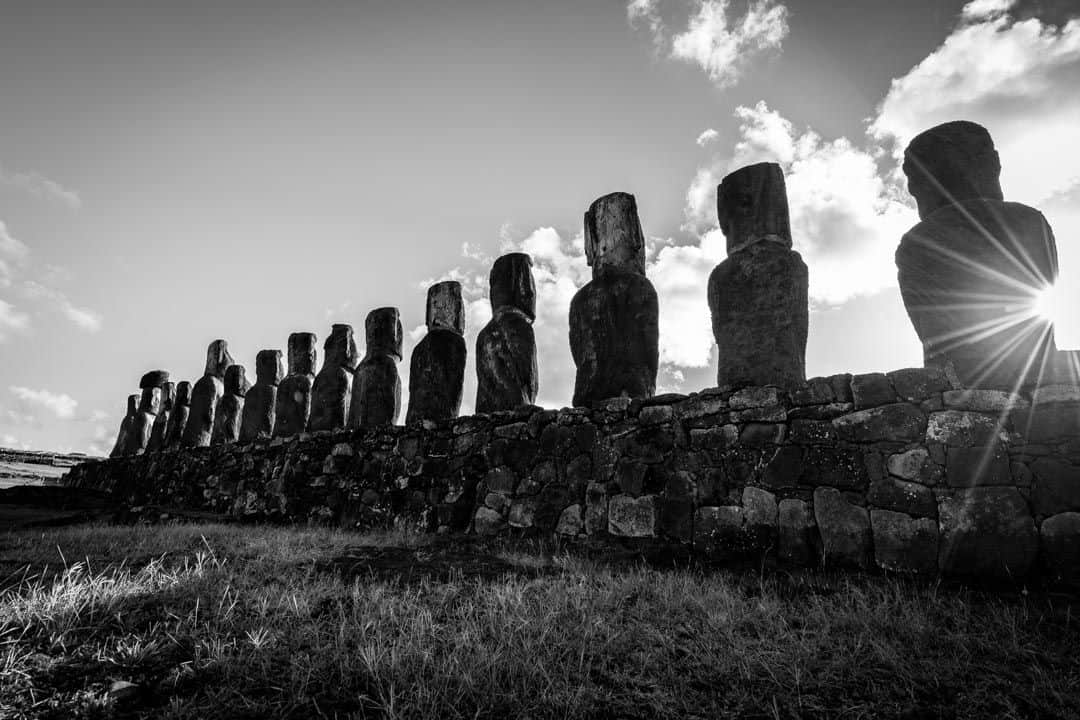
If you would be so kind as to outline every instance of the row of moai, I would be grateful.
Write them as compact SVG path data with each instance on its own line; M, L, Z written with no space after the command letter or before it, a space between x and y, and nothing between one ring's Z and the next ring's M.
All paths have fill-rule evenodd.
M903 236L896 257L903 300L924 348L924 364L945 367L962 386L1017 386L1052 362L1056 350L1049 322L1029 311L1034 294L1057 279L1057 256L1052 231L1038 210L1002 200L999 157L985 128L963 120L938 126L917 136L906 149L904 167L921 221ZM140 383L141 395L131 395L113 455L128 455L178 446L194 447L398 422L401 398L402 329L397 308L378 308L366 317L366 355L359 362L351 325L335 324L325 344L323 369L316 375L316 336L297 332L288 337L288 375L283 372L280 350L262 350L256 357L256 384L249 387L243 366L234 364L223 339L210 344L204 376L195 383L170 383L166 371L147 372ZM761 163L737 169L723 179L717 190L718 221L726 240L727 258L712 271L706 292L719 351L717 386L774 385L788 389L804 382L809 312L807 266L793 247L784 174L777 163ZM645 240L633 195L615 192L595 200L584 216L585 253L593 277L570 302L569 343L577 370L572 404L579 407L615 397L643 398L654 394L658 367L658 297L645 272ZM496 259L489 276L493 318L477 335L477 413L511 410L534 403L538 389L537 352L533 330L536 296L529 255L515 252ZM467 353L461 285L449 280L429 287L426 311L427 333L411 355L407 424L456 418L461 403Z

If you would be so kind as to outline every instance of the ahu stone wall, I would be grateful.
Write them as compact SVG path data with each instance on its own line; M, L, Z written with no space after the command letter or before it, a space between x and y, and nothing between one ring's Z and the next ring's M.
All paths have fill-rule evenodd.
M237 444L170 450L79 465L66 477L69 485L107 490L126 503L225 513L243 519L289 523L323 523L358 529L407 525L429 532L466 532L487 535L526 530L547 535L638 538L690 548L714 558L769 552L781 563L887 569L898 572L1012 581L1034 575L1073 582L1080 580L1080 387L1055 385L1019 392L955 389L939 370L921 369L816 378L789 390L769 386L638 399L614 398L583 408L548 410L535 407L403 426L309 433Z

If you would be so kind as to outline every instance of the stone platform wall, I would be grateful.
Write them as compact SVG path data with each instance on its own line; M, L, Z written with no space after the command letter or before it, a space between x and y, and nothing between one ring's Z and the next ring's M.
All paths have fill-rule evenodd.
M686 545L714 557L770 550L781 562L881 568L903 572L1013 579L1035 574L1074 581L1080 579L1080 387L1049 386L1019 393L955 390L937 370L911 369L890 373L818 378L791 394L771 387L660 396L641 401L613 399L591 409L546 410L530 407L513 412L460 418L448 424L301 435L290 439L164 452L80 465L67 476L70 485L111 491L128 504L169 506L279 522L321 522L357 529L412 523L424 531L498 533L516 528L567 535L620 536Z

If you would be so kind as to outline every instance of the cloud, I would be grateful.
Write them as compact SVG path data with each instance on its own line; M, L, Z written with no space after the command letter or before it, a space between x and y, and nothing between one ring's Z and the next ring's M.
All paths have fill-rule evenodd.
M683 30L673 33L660 14L660 0L631 0L626 7L629 23L634 27L647 26L658 54L666 53L669 58L699 66L705 72L716 87L723 89L736 85L747 64L765 51L778 50L789 31L787 7L772 0L757 0L750 3L743 14L735 16L730 12L730 0L698 0Z
M0 299L0 341L4 341L13 332L20 332L26 330L29 326L29 317L19 311L12 305L4 300Z
M0 183L20 189L29 194L40 199L51 200L74 210L82 208L82 200L78 193L36 172L11 172L0 168Z
M696 140L696 144L703 147L719 138L719 133L714 129L710 128L703 131Z
M9 390L25 407L35 409L44 409L59 419L74 419L78 402L68 395L55 393L47 390L38 390L17 386L10 386Z
M870 136L900 158L904 146L915 134L940 123L958 119L972 120L987 127L995 139L1003 164L1002 183L1008 198L1033 205L1080 181L1080 168L1068 154L1080 144L1080 83L1080 18L1058 27L1033 18L1018 21L1007 13L1013 2L977 0L964 7L959 25L940 46L903 76L894 80L869 127Z
M64 293L35 281L29 280L23 283L22 289L25 296L32 299L42 299L48 301L75 325L86 332L95 333L102 329L103 320L101 315L94 310L74 305Z
M24 263L29 253L27 246L11 234L5 224L0 220L0 287L9 287L12 282L16 269Z
M961 11L961 15L964 20L973 21L994 18L1004 14L1016 4L1017 0L974 0L963 7Z

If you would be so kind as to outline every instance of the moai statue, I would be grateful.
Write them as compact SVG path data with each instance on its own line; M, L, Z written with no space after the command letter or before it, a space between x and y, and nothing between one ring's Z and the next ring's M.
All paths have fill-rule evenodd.
M601 197L591 205L584 218L586 259L592 270L593 279L575 294L570 307L570 347L577 370L573 399L574 406L588 406L596 401L621 396L634 398L649 397L654 394L658 362L658 297L651 283L645 276L645 246L634 195L619 192Z
M211 343L208 348L206 365L204 374L194 385L191 396L190 412L183 436L183 445L189 447L205 447L211 444L214 422L217 406L224 393L223 379L227 368L234 363L228 350L226 341L218 339Z
M191 404L191 383L187 381L182 381L176 385L176 394L165 435L163 448L172 449L181 446L182 440L190 414Z
M1039 291L1055 283L1058 272L1058 256L1052 230L1041 212L1025 205L1004 201L999 179L1001 164L988 130L973 122L957 121L938 125L916 136L906 148L903 168L921 220L903 236L895 255L901 293L910 318L923 346L925 365L946 368L963 386L1011 388L1037 378L1056 350L1051 322L1034 312L1034 301Z
M291 333L288 340L288 374L278 386L275 410L275 420L273 433L274 437L288 437L307 431L311 409L317 339L314 333Z
M243 411L245 404L245 397L251 386L246 378L246 369L241 365L230 365L226 370L224 378L224 393L219 402L215 417L211 444L215 445L236 443L239 438Z
M398 308L384 307L371 311L365 320L366 344L366 354L354 373L349 425L353 427L392 425L396 423L400 412L401 394L401 382L397 366L402 357L402 341L403 335Z
M137 411L132 420L124 452L125 456L140 455L146 452L149 445L152 430L161 407L162 387L168 380L169 372L157 370L146 373L140 380L141 395Z
M133 394L128 396L126 413L121 423L117 438L113 448L110 453L109 457L114 458L123 456L127 446L132 424L137 413L140 399L140 395Z
M484 413L513 409L534 403L538 389L538 375L537 352L532 324L535 318L536 292L531 270L533 262L527 253L511 253L498 258L493 265L489 276L492 319L478 334L476 346L476 363L478 382L475 412Z
M712 318L712 328L719 352L717 383L720 387L776 385L790 388L805 382L805 356L809 316L808 293L808 270L800 255L793 250L784 174L776 163L760 163L741 168L724 177L718 188L717 207L720 227L725 236L728 257L711 272L707 292Z
M176 386L174 382L168 381L162 384L160 409L155 418L147 448L147 452L156 452L162 450L165 446L165 441L169 422L175 402Z
M349 417L349 407L352 395L352 383L358 355L352 327L346 324L333 324L331 333L324 345L324 365L313 382L310 419L308 426L310 431L330 431L344 429L347 425Z
M244 443L271 436L273 430L278 387L284 376L281 350L261 350L256 356L256 383L247 393L244 401L239 440Z
M428 332L411 354L409 389L410 397L405 421L410 424L426 420L440 421L457 417L462 399L465 366L467 353L464 337L464 311L460 283L453 281L443 281L430 286L427 294L426 323Z

